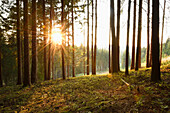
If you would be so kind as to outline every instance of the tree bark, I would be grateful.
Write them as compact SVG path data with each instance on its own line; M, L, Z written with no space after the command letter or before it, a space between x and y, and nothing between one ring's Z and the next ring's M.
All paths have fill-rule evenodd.
M131 0L129 0L128 9L128 14L127 27L127 38L126 51L126 65L125 74L128 75L129 74L128 69L128 64L129 60L128 62L129 56L129 37L130 23L130 10L131 4Z
M120 64L119 59L120 55L119 57L120 51L119 41L120 37L120 0L117 0L117 61L118 65L117 63L118 67L118 71L120 71Z
M149 41L150 37L149 39L150 35L150 28L149 30L150 24L149 25L150 21L149 18L150 20L150 0L148 0L148 8L147 21L147 52L146 63L146 67L149 67Z
M167 0L164 0L164 6L163 13L163 17L162 21L163 19L162 24L162 32L161 41L161 45L160 58L160 65L161 67L162 54L163 41L163 37L164 25L165 13L166 1Z
M111 49L110 45L111 47L110 40L111 38L110 33L111 33L109 28L109 73L111 73Z
M74 14L73 10L74 6L73 8L74 1L72 0L72 46L73 50L72 57L72 76L75 77L75 59L74 56L75 58L74 54L75 50L74 52Z
M87 0L87 75L89 75L90 74L89 69L89 0Z
M36 32L36 0L32 0L32 65L31 78L31 82L32 84L37 82L37 47Z
M70 25L69 20L69 14L68 16L68 53L67 66L67 76L69 79L70 71L70 37L69 30L70 26L69 23ZM69 11L67 12L69 13Z
M46 27L46 23L45 10L45 0L43 0L43 26L44 40L44 80L47 80L47 50L46 52L47 44L47 40Z
M95 5L95 39L94 52L94 73L96 76L96 61L97 47L97 0L96 0Z
M29 63L29 43L28 28L28 0L24 0L24 75L23 86L30 86L31 84L30 76Z
M131 65L131 69L134 69L135 67L135 44L136 30L136 0L134 0L134 10L133 23L133 34L132 47L132 58Z
M16 0L17 10L17 48L18 62L18 74L17 85L21 85L22 83L22 67L21 52L21 39L20 35L21 37L20 32L20 5L18 4L20 4L19 0Z
M1 39L2 37L0 33L0 87L4 86L3 85L2 76L2 67L1 64L2 66L1 53ZM0 32L1 34L1 30L2 30L0 27Z
M92 42L91 53L91 57L92 61L91 59L92 63L92 75L96 74L94 72L94 61L93 48L93 19L94 13L93 0L92 1Z
M135 70L138 70L141 66L141 37L142 23L142 1L144 0L139 0L139 14L138 27L138 35L137 44L137 48L136 61L136 66Z
M161 81L160 72L160 68L159 53L159 0L152 0L153 5L152 20L152 44L153 49L152 52L152 68L151 77L151 81L152 81L156 82Z

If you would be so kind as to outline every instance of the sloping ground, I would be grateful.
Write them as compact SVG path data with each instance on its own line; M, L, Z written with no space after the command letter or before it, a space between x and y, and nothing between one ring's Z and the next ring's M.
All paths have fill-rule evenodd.
M124 73L114 74L113 76L109 74L108 75L88 76L73 78L66 80L59 80L42 82L37 84L30 87L23 88L20 86L6 87L0 88L0 112L19 112L23 113L30 112L36 113L34 112L63 112L93 113L91 112L98 113L109 113L116 112L114 113L131 112L142 112L146 113L151 112L168 112L170 103L170 84L170 64L162 67L161 71L162 77L162 82L154 84L155 83L150 82L150 69L143 69L137 72L131 71L129 76L125 76ZM121 79L125 81L130 84L129 86L124 83Z

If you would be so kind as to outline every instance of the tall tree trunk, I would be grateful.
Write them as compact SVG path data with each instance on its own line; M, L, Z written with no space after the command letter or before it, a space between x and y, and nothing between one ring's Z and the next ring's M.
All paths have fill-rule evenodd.
M139 14L138 27L138 35L137 44L137 48L136 61L136 66L135 70L138 70L141 66L141 37L142 23L142 1L144 0L139 0Z
M129 63L128 59L129 61L129 37L130 23L130 12L131 4L131 0L129 0L128 9L128 14L127 27L127 38L126 51L126 65L125 74L128 75L129 74L128 70L128 66L130 65L128 65Z
M36 83L37 81L37 47L36 32L36 0L32 0L32 64L31 79L31 83Z
M150 24L149 24L150 22L149 18L150 20L150 0L148 0L148 9L147 22L147 52L146 63L146 67L149 67L149 42L150 32L150 28L149 30L150 26Z
M54 80L54 61L55 49L55 45L53 44L52 57L52 80Z
M68 53L67 66L67 76L69 79L70 69L70 35L69 30L70 26L69 23L70 25L69 20L69 14L68 16ZM69 11L67 12L69 13Z
M24 0L24 77L23 84L24 86L28 86L29 85L30 87L31 83L30 77L29 62L29 43L28 28L28 0Z
M131 69L134 69L135 65L134 67L135 61L135 43L136 29L136 0L134 0L134 11L133 24L133 34L132 47L132 58L131 65Z
M111 73L111 50L110 45L111 47L110 40L111 39L110 32L111 34L110 30L112 29L109 29L109 73Z
M112 73L118 72L118 67L116 61L117 60L116 57L117 59L116 54L117 54L116 49L116 44L117 44L115 36L115 22L114 17L115 19L114 14L114 0L111 0L111 22L112 36Z
M74 6L73 8L74 1L72 0L72 46L73 50L72 57L72 76L75 77L75 64L74 59L75 61L74 54L74 14L73 10Z
M62 75L63 79L66 79L65 72L65 65L64 52L64 39L62 37L62 53L61 51L62 55ZM63 30L62 28L62 33L64 33L64 20L63 22L64 18L64 0L62 0L62 11L61 22L62 26Z
M50 32L49 43L49 47L48 60L48 80L50 80L51 76L51 43L53 42L51 42L52 28L52 7L53 3L52 5L52 0L50 0Z
M19 0L16 0L17 10L17 48L18 62L18 74L17 85L21 85L22 83L22 67L21 52L21 39L20 35L21 37L20 32L20 5L18 4L20 4Z
M162 55L162 51L163 41L163 37L164 25L165 12L166 0L164 0L164 6L163 13L163 17L162 21L163 19L162 24L162 32L161 41L161 45L160 58L160 64L161 66Z
M94 9L93 4L94 6L93 1L93 0L92 1L92 42L91 53L91 57L92 61L91 59L92 63L92 75L96 74L94 72L94 61L93 48L93 19L94 13Z
M117 1L117 61L118 65L117 63L118 67L118 71L120 71L120 66L119 59L120 55L119 57L120 51L119 41L120 37L120 2L122 1L118 0Z
M159 0L152 0L153 5L152 20L152 39L153 37L152 42L152 46L154 49L152 51L152 68L151 77L151 81L152 81L156 82L161 81L160 73L160 69L159 54Z
M85 47L85 21L84 23L84 54L83 52L84 56L84 76L85 74L85 66L86 68L85 64L86 60L85 53L86 48ZM85 18L85 17L84 16L84 18Z
M47 53L46 49L47 45L47 40L46 27L46 23L45 10L45 0L43 0L43 26L44 40L44 80L47 80Z
M1 68L2 63L1 60L2 62L1 57L1 40L2 36L0 33L0 86L1 88L3 86L2 75L2 66ZM0 27L0 31L1 34L1 29L2 30Z
M94 73L96 76L96 61L97 47L97 0L96 0L95 5L95 39L94 52Z
M87 75L91 74L89 72L89 0L87 0Z

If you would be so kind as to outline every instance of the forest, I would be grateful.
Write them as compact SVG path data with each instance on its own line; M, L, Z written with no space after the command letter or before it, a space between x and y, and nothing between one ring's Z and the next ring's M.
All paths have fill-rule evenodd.
M109 113L126 112L139 113L143 112L148 113L165 113L170 111L169 107L170 93L170 35L169 31L170 27L170 0L0 0L0 112L5 113L11 112L20 113L38 112L42 113L47 112L51 113L55 112L60 113Z

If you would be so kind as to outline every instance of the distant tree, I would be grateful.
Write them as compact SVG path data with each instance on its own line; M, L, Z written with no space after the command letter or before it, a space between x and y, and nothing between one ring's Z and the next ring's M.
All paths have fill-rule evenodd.
M117 0L117 56L118 60L117 58L118 65L117 63L118 67L118 71L120 71L120 66L119 59L120 55L119 57L120 51L120 47L119 43L120 35L120 5L121 1L119 0Z
M92 61L91 59L92 67L92 75L96 74L94 72L94 61L93 48L93 24L94 26L93 21L94 12L94 8L93 5L94 7L93 0L92 1L92 40L91 53L91 57Z
M94 73L96 76L96 61L97 47L97 0L96 0L95 5L95 39L94 52Z
M47 44L47 36L46 32L47 28L46 24L46 20L45 7L45 0L43 0L42 4L43 2L42 6L43 4L43 27L44 41L44 80L47 80L47 50L46 52Z
M150 23L149 25L150 21L150 0L148 0L148 8L147 21L147 56L146 63L146 67L149 67L149 42L150 32L150 28L149 30L150 26Z
M64 47L62 47L62 75L63 79L66 79L65 72L65 65L64 52ZM62 26L63 30L62 28L62 33L64 33L64 0L61 0L62 6L61 5L62 9L62 11L61 15L62 13L61 18L61 22ZM62 46L64 46L64 39L62 39Z
M87 75L91 74L89 72L89 0L87 0Z
M141 36L142 22L142 1L144 0L139 0L139 14L138 27L138 35L137 44L137 48L136 61L136 65L135 70L138 70L141 66Z
M31 85L30 75L29 64L29 43L28 28L28 0L24 0L24 74L23 85L26 86Z
M154 49L152 51L152 68L151 77L151 81L152 81L156 82L161 81L160 71L160 67L159 54L159 0L152 0L153 5L152 6L153 10L152 8L152 39L153 37L152 42L152 46Z
M161 45L160 58L160 64L161 66L162 55L162 51L163 41L163 37L164 25L165 13L166 1L167 0L164 0L164 4L163 15L162 28L162 32L161 41Z
M112 38L112 73L118 72L118 67L116 61L117 61L116 56L117 52L116 51L116 43L117 45L115 34L115 22L114 17L115 19L114 14L114 0L111 0L110 4L111 2L111 24Z
M36 0L32 0L32 64L31 79L31 83L36 83L37 81L37 42L36 37L37 39L36 35L37 37L36 28L36 24L37 26L36 21Z
M133 23L133 34L132 47L132 58L131 65L131 69L134 69L135 65L134 67L135 61L135 42L136 28L136 0L134 0L134 10Z
M72 46L73 50L72 57L72 76L75 77L75 64L74 59L75 61L74 54L74 50L75 52L74 45L74 14L73 10L74 6L73 8L74 0L72 0Z
M17 12L17 48L18 62L18 74L17 85L21 85L22 83L22 68L21 53L21 44L20 29L20 1L18 0L16 0Z
M128 14L127 27L127 38L126 51L126 67L125 74L127 75L130 73L128 72L129 62L128 64L129 60L128 62L129 58L128 59L129 55L129 37L130 23L130 10L131 4L131 0L129 0L128 9Z

